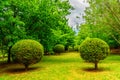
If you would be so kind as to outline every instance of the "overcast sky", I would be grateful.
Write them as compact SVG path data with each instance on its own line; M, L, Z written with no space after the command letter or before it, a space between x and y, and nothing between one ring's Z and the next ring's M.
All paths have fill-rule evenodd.
M73 6L74 10L70 10L71 14L66 17L70 20L68 20L68 24L73 27L74 27L79 24L83 23L84 19L83 21L82 15L84 15L85 6L86 8L88 5L88 3L86 3L86 0L69 0L70 4Z

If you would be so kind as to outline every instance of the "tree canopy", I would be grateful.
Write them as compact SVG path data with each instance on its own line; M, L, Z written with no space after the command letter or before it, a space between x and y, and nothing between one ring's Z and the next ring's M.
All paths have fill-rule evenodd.
M84 40L87 37L93 37L100 38L104 40L112 47L116 47L120 45L120 8L119 10L120 6L120 1L118 0L113 0L115 1L111 0L89 0L89 2L90 6L86 8L85 13L86 14L85 17L84 15L85 23L80 26L79 37L80 41Z
M74 31L68 25L68 21L65 16L69 14L69 11L68 11L71 7L68 1L69 0L60 1L62 0L3 0L1 1L0 2L0 44L2 51L4 47L4 51L5 50L9 51L10 46L11 46L16 42L21 39L33 39L38 41L44 46L45 52L47 52L51 51L54 46L55 45L59 43L65 45L71 45L71 42L75 42L74 41L72 37L74 36Z

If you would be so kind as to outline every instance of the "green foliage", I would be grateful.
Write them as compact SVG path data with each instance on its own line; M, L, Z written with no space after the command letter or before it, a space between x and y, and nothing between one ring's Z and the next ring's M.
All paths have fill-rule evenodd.
M80 48L80 53L82 58L87 61L92 62L99 62L99 60L102 60L107 57L110 51L109 48L108 44L102 40L97 38L88 38L86 39L81 43Z
M31 64L32 64L36 63L40 61L43 55L44 51L43 50L43 46L38 42L34 40L27 39L25 40L21 40L14 44L12 48L11 49L12 57L15 62L16 60L20 63L24 64L25 67L27 67Z
M109 55L110 51L108 44L104 41L100 39L96 38L88 38L86 39L81 43L80 48L80 54L82 58L86 61L94 63L98 63L99 61L104 59Z
M60 44L56 44L58 45L55 45L53 50L54 50L55 53L61 53L65 51L65 49L64 45Z
M24 0L1 0L0 3L0 46L3 46L2 49L5 45L5 49L8 50L9 47L13 45L13 44L19 40L24 39L30 39L39 40L40 43L44 46L45 52L50 52L51 54L51 51L55 44L64 44L62 43L66 44L67 42L66 36L64 36L58 39L53 39L57 37L55 36L52 30L52 29L58 31L56 30L61 30L61 34L59 35L71 35L70 32L70 31L73 32L71 28L68 26L66 16L67 15L69 14L69 10L71 7L68 1L68 0L61 1L61 0Z
M79 51L79 49L80 45L75 45L74 47L74 51Z
M67 26L66 27L64 26L65 27L57 30L53 30L52 28L52 31L55 45L56 44L61 44L65 45L65 50L68 50L68 46L74 46L75 42L74 43L75 33L72 29L73 28L71 28Z
M55 44L61 44L62 42L65 43L64 38L60 36L61 38L56 39L56 35L54 35L53 30L60 32L57 30L61 30L62 32L61 31L60 35L63 34L63 35L66 34L65 31L66 29L66 33L67 32L66 28L70 28L69 27L67 23L66 15L70 13L68 11L70 7L70 3L69 5L68 0L63 1L59 0L33 0L31 1L27 0L25 1L23 0L23 5L25 4L26 5L22 7L26 10L24 11L23 12L22 18L26 25L25 25L27 33L27 35L29 35L35 38L35 39L39 39L41 44L44 46L45 52L50 52L52 48L53 48ZM61 43L58 43L59 40L58 39L62 40ZM26 8L27 6L27 10Z
M69 46L68 49L69 52L74 51L73 47L71 46Z
M12 45L16 42L21 39L23 39L27 37L26 35L26 31L24 26L25 24L21 19L20 15L21 11L18 9L21 9L20 6L21 5L20 0L1 0L0 3L0 42L1 50L6 50L8 54L8 62L10 62L9 58L10 60L9 54L10 56L9 50Z
M90 37L95 38L93 37L99 38L107 42L110 46L111 47L115 47L120 46L120 26L119 28L120 24L120 8L119 10L120 6L120 1L118 0L113 0L115 1L111 0L89 0L89 4L90 6L86 8L85 12L86 16L85 14L84 18L86 22L82 25L80 26L79 39L78 38L79 42L79 43L83 41L86 37Z

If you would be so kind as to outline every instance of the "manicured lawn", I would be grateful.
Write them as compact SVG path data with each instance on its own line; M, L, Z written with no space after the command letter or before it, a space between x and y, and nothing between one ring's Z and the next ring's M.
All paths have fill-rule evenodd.
M34 65L30 66L30 67L29 71L24 71L24 66L17 64L8 64L0 65L0 80L120 80L120 56L118 55L112 55L107 58L99 63L99 70L97 71L90 70L95 66L93 64L89 63L85 63L80 57L79 53L73 52L69 53L64 53L60 55L52 56L44 56L41 62L38 63Z

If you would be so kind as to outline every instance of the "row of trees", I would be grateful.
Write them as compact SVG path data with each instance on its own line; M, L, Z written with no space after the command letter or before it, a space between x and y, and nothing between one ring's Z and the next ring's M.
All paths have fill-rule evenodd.
M7 51L8 55L8 63L10 60L10 49L12 45L16 42L21 39L33 39L38 41L44 46L44 50L46 54L52 52L53 47L57 44L63 44L67 51L68 46L72 46L81 44L82 41L87 37L93 37L100 38L107 42L110 46L111 47L118 47L120 44L120 18L120 1L118 0L111 1L111 0L106 1L102 0L89 0L89 2L90 6L86 8L85 14L87 14L83 17L85 18L85 23L80 26L79 32L77 36L75 36L75 32L68 25L66 17L69 13L69 10L71 7L68 1L69 0L60 1L62 0L31 0L33 1L27 0L1 0L0 3L0 50L2 50L2 52Z
M86 37L93 37L100 38L107 42L110 46L111 47L116 47L120 46L120 0L89 0L89 4L90 6L86 8L85 13L86 15L84 16L85 22L85 23L80 26L80 30L78 34L78 41L77 41L79 45Z
M0 48L2 51L4 50L8 52L10 54L10 49L12 45L16 42L21 39L33 39L39 41L44 47L46 53L51 51L55 44L62 44L66 46L73 45L74 40L73 39L75 32L68 26L66 16L67 15L69 14L69 11L68 11L71 7L68 1L69 0L60 1L62 0L1 0L0 3ZM10 62L10 56L9 54L8 57L8 62Z

